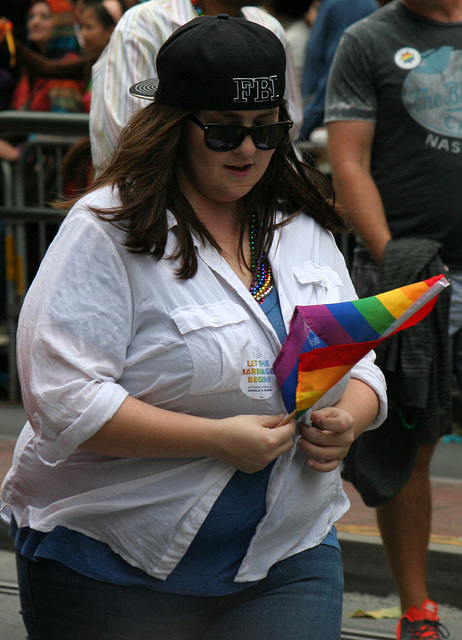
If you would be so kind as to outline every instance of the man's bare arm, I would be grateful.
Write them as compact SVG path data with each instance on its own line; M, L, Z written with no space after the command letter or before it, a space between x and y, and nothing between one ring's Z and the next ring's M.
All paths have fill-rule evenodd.
M335 121L327 124L329 143L329 151L333 180L337 195L347 210L348 217L354 229L378 264L382 262L386 243L392 238L388 226L382 201L379 193L370 173L371 150L375 127L374 123L358 121Z

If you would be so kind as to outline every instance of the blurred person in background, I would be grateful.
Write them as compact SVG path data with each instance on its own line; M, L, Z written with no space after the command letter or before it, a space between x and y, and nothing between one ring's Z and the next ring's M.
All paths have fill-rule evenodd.
M87 4L80 16L80 28L84 49L84 53L92 59L97 60L106 47L114 29L123 12L119 0L104 0L100 2L92 2ZM64 156L62 170L64 181L64 195L69 196L75 195L83 190L93 182L94 172L91 159L90 140L87 135L73 144ZM89 113L91 100L91 75L86 75L86 88L82 98L83 108L85 112Z
M74 31L73 7L71 3L66 0L33 0L28 9L27 20L28 46L32 49L51 59L74 59L78 58L79 46ZM11 100L10 109L17 110L76 113L82 110L81 97L84 83L74 80L50 79L37 75L26 67L21 73L20 77ZM18 158L21 149L3 139L0 143L0 156L10 161Z
M30 48L37 51L51 59L76 59L79 53L79 46L73 30L74 21L72 4L66 0L33 0L28 11L28 41ZM74 83L64 83L60 81L46 80L26 70L21 77L12 100L12 109L61 112L74 112L79 110L79 95L81 86Z
M93 2L88 4L81 13L80 20L80 29L83 42L83 51L89 58L95 61L99 58L108 44L113 31L123 13L123 9L119 0L104 0L101 2ZM91 90L91 73L84 79L87 81L85 93L83 97L84 109L88 114L90 110Z
M300 136L300 140L308 140L312 132L323 124L326 91L329 71L339 42L344 31L351 24L375 11L379 6L376 0L322 0L310 36L306 50L303 68L302 91L304 105L303 123Z
M322 0L273 0L275 1L264 5L281 23L285 29L288 42L292 52L300 86L302 82L305 53L312 27L316 18L318 9Z
M98 4L101 0L73 0L74 7L74 11L77 24L80 26L82 19L82 14L87 8L90 4ZM127 9L138 4L139 1L117 0L120 5L123 14Z
M101 0L79 0L78 8L74 8L74 27L78 34L80 50L80 55L62 58L51 58L23 45L16 37L16 30L13 31L15 47L16 66L21 65L31 73L46 78L51 78L83 80L85 87L89 84L91 77L91 67L101 53L101 42L108 44L106 34L111 34L113 29L124 10L126 3L122 3L118 0L106 0L104 4L105 11L98 9L99 14L92 22L100 22L102 33L96 35L95 45L89 43L86 47L80 32L80 23L82 14L90 7L101 4ZM0 44L0 64L7 68L11 66L7 44L4 39ZM87 31L92 28L91 24L87 26ZM89 35L90 40L95 36Z
M327 129L334 185L359 240L354 256L352 275L359 297L368 296L399 286L449 270L451 290L439 300L426 325L409 329L405 339L381 347L376 353L386 376L391 410L378 438L367 434L354 444L343 469L344 478L353 482L367 505L375 508L382 538L401 602L402 616L397 629L397 639L426 638L438 639L448 637L438 617L438 605L429 597L426 574L432 510L430 474L432 456L440 437L452 433L452 365L462 390L462 222L459 204L462 200L462 113L461 108L462 0L395 0L347 30L337 50L328 85L325 120Z
M33 0L28 10L28 49L45 60L71 62L78 60L80 47L74 31L74 12L72 3L67 0ZM21 65L20 77L11 101L10 109L20 111L48 112L57 114L82 112L82 96L84 85L82 80L49 78L39 75L29 67ZM23 159L24 163L21 167L24 183L24 201L26 205L37 205L37 175L40 175L44 201L56 193L56 178L58 169L54 152L45 150L39 156L35 144L36 134L32 131L29 136L12 136L5 140L0 140L0 157L11 162ZM27 279L32 280L40 262L40 244L37 223L29 221L26 226L27 266ZM44 232L48 243L59 228L57 224L48 223Z

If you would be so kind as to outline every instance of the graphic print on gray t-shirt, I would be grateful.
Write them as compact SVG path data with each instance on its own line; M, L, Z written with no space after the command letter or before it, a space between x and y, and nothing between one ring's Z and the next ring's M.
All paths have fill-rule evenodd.
M413 49L410 52L414 61L420 60L419 64L409 72L403 84L403 102L410 116L423 127L434 133L457 138L462 138L462 51L456 50L451 46L443 46L436 50L430 50L421 54Z

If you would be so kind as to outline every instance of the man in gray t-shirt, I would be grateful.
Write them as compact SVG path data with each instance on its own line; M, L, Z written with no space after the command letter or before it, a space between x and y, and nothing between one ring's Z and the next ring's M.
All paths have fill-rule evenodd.
M359 296L378 292L366 290L372 280L377 284L385 268L384 258L403 243L433 242L441 244L441 257L452 276L453 299L461 298L462 282L462 221L459 208L462 199L462 0L396 0L346 30L334 59L328 86L325 117L334 184L338 195L346 207L352 225L362 244L357 253L358 260L353 269ZM417 448L415 464L396 495L376 507L382 537L399 593L404 616L398 625L397 638L404 640L422 629L440 634L436 604L429 600L424 577L430 527L431 499L428 479L431 456L440 434L436 428L431 439L421 441ZM450 322L455 369L462 369L462 315L451 302ZM408 264L409 255L401 255L403 266ZM404 426L412 426L403 418Z

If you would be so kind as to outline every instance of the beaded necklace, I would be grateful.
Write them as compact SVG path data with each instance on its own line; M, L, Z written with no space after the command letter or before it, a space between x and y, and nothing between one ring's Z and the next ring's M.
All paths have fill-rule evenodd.
M257 216L255 210L250 214L249 225L250 248L251 254L251 269L253 276L253 280L250 289L250 293L260 305L273 288L271 267L269 263L265 263L265 259L263 255L256 257L256 241L258 232Z
M204 16L204 14L202 10L198 4L197 0L191 0L191 3L193 7L193 12L198 16L196 17L200 17Z

